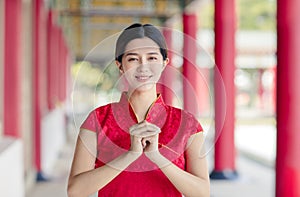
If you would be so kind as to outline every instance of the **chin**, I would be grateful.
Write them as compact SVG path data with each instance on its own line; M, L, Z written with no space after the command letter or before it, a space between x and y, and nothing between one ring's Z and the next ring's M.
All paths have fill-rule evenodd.
M149 83L151 84L147 84L141 85L137 87L133 88L133 91L144 92L148 92L146 91L154 90L152 89L156 87L157 86L153 83Z

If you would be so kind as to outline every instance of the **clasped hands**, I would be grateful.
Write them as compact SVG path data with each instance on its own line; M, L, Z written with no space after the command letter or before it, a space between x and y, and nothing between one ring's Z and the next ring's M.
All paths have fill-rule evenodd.
M141 156L143 152L148 158L160 168L161 168L171 163L168 159L167 159L159 152L158 145L159 134L161 131L161 129L155 125L144 120L143 122L134 125L128 130L130 131L131 145L129 152L133 153L139 157L140 156Z
M131 144L130 151L142 154L144 151L145 155L146 153L150 153L158 152L158 137L160 132L161 132L160 128L155 125L144 120L144 121L141 122L130 127L129 132L130 132Z

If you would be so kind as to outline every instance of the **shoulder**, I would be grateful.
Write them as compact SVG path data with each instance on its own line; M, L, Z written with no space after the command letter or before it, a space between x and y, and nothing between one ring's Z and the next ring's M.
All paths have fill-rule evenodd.
M198 132L201 131L202 131L202 127L200 123L196 117L191 113L187 111L186 110L171 106L167 105L168 110L170 115L171 120L172 119L177 117L181 119L181 123L183 123L188 127L194 128L196 127Z
M186 110L175 107L168 105L166 105L167 108L169 112L172 112L170 113L181 115L182 118L186 119L190 119L194 121L197 121L196 117L194 115L187 111Z
M110 103L105 105L99 106L97 107L92 110L92 112L97 113L106 111L110 109L112 104L113 103Z
M80 129L84 129L92 131L99 131L103 122L111 112L111 107L112 103L111 103L101 106L98 107L89 112L86 118L81 125Z

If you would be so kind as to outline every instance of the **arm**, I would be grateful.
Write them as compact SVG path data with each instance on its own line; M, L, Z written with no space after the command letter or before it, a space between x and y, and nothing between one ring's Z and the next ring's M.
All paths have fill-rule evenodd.
M78 138L75 150L70 174L68 184L68 196L87 196L92 194L96 192L110 182L139 157L141 153L130 151L124 154L112 161L108 164L98 168L94 170L94 166L96 157L96 133L89 131L85 130L81 130ZM114 168L110 166L116 167Z
M192 141L190 145L186 151L186 160L187 172L181 169L175 165L170 161L160 154L159 151L154 151L146 153L150 160L151 160L155 163L160 167L162 172L166 175L173 184L183 195L187 197L191 196L208 197L210 194L210 186L208 172L207 163L205 157L201 157L201 151L204 140L203 132L192 135L191 137Z
M68 196L87 196L94 193L102 188L110 182L116 177L132 163L137 159L138 159L143 152L142 138L150 136L157 134L157 131L148 131L147 123L143 122L142 123L134 125L130 128L130 137L131 141L130 150L115 159L107 164L96 169L94 169L94 165L97 153L97 137L96 133L86 130L81 130L78 138L75 151L68 184Z

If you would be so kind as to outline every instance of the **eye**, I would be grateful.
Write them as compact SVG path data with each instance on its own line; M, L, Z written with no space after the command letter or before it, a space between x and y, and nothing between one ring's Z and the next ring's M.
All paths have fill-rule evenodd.
M131 62L138 61L138 58L132 57L131 57L127 59L129 60L127 61Z
M152 61L156 61L158 58L155 56L150 56L148 59Z

